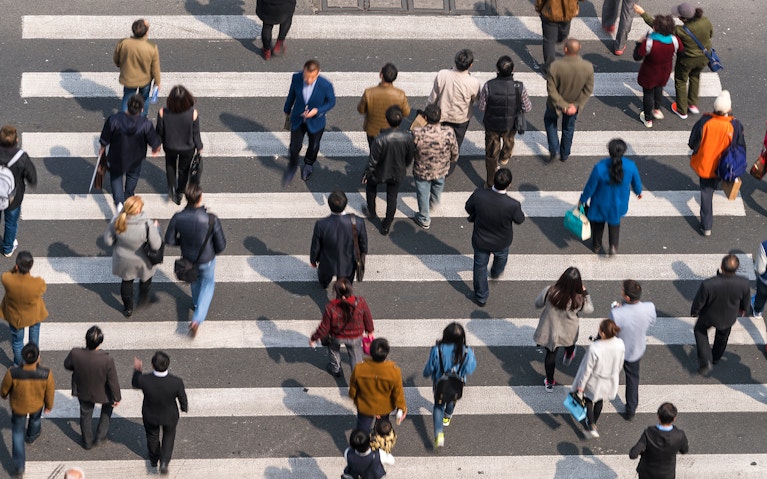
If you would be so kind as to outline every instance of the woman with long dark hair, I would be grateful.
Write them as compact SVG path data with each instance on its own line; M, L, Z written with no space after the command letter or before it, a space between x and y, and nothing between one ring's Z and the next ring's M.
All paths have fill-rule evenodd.
M436 345L431 348L430 355L423 372L424 377L431 377L434 387L443 374L454 372L464 383L467 376L471 375L476 369L476 359L472 349L466 345L466 334L464 328L460 323L452 322L443 331L442 339L437 341ZM435 448L444 447L444 435L443 428L450 425L456 402L452 401L446 401L440 405L435 404L433 408L433 418L435 434Z
M587 216L591 224L592 236L592 250L599 255L602 247L602 240L605 224L609 225L609 254L613 257L617 252L619 243L620 223L621 218L627 213L630 193L633 188L638 200L642 198L642 184L635 162L623 156L627 149L627 145L621 138L611 139L607 146L610 157L602 160L595 165L592 171L579 201L579 205L589 204Z
M201 154L203 146L200 134L199 116L197 110L194 106L196 101L194 96L184 87L176 84L171 90L167 98L166 107L159 110L156 125L156 130L161 139L166 157L166 174L169 199L177 204L181 201L189 179L189 168L196 151Z
M544 364L546 376L544 382L546 392L553 392L556 357L559 347L566 348L562 363L569 367L575 355L575 349L579 331L579 314L583 313L588 314L595 311L589 294L582 280L580 272L576 267L568 267L554 284L544 288L535 301L536 308L544 308L533 338L538 345L546 349Z

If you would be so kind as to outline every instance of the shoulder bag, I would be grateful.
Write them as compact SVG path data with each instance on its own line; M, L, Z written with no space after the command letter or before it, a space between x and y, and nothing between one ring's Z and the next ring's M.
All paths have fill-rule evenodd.
M201 155L199 151L195 151L195 153L191 161L189 169L189 178L190 182L198 184L200 183L203 169L203 160Z
M214 227L214 220L212 215L208 214L208 230L204 241L194 262L182 257L176 260L174 264L174 271L177 278L181 281L190 283L196 281L199 275L198 262L205 248L213 233Z
M705 48L702 44L686 25L682 27L685 31L693 40L702 51L709 61L708 62L709 67L712 72L716 72L724 68L722 63L720 59L712 47L710 51Z
M457 371L452 368L448 371L444 370L442 353L440 344L437 344L440 368L440 375L434 386L434 399L435 405L440 405L461 399L465 382L460 375L466 359L465 356Z
M361 253L361 250L359 246L359 242L358 233L356 225L356 215L350 214L351 223L354 247L355 263L356 279L361 282L363 280L365 272L365 254Z
M514 85L515 89L517 106L517 110L515 120L515 126L517 134L521 135L525 133L527 125L526 117L523 108L521 91L523 83L514 81Z
M142 246L142 249L146 255L148 260L151 265L157 265L162 263L164 259L164 252L165 244L161 236L161 243L159 248L155 250L151 246L149 240L149 222L145 223L146 233L146 240Z

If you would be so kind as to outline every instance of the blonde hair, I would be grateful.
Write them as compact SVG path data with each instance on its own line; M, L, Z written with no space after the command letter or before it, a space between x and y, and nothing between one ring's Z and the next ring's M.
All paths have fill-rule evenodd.
M123 209L118 216L114 225L116 233L120 234L126 231L127 227L127 217L137 215L142 212L144 204L142 199L138 196L133 196L126 199L124 203Z

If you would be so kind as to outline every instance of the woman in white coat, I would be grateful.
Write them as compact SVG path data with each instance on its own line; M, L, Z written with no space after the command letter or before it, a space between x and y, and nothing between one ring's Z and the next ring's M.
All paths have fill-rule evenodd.
M619 375L623 366L625 350L624 342L616 336L620 329L611 319L605 319L600 323L599 332L599 339L594 341L582 361L572 386L571 391L585 398L587 413L584 426L587 432L596 438L600 437L596 425L601 412L604 400L611 400L616 397L619 387Z

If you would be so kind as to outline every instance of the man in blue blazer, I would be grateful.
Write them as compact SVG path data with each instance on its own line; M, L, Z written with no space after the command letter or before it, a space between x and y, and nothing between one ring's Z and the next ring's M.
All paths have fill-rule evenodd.
M326 113L335 106L335 98L333 86L328 80L323 77L319 76L320 68L319 62L313 59L305 63L302 72L298 72L293 75L288 95L284 107L284 113L289 116L291 132L289 150L290 158L288 168L283 177L283 185L287 186L295 174L304 136L308 134L308 147L304 160L305 164L301 176L304 181L308 180L313 171L313 165L316 160L320 145L320 141L326 124Z

